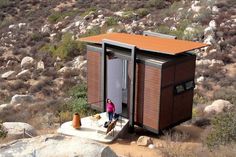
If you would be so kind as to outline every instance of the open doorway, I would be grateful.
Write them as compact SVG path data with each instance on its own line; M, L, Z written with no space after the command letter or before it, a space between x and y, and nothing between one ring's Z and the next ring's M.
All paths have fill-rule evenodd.
M118 58L113 58L115 59L109 59L107 62L107 98L111 99L114 103L116 108L116 112L124 117L128 117L128 73L128 60L126 60Z

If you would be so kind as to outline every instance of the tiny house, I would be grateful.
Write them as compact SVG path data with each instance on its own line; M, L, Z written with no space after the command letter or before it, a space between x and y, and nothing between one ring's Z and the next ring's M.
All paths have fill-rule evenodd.
M195 64L196 56L189 51L207 46L201 43L179 40L171 36L148 32L143 35L139 35L120 33L113 33L81 38L80 40L87 43L87 74L88 96L88 102L92 108L102 112L106 111L106 99L108 98L112 100L116 107L116 112L129 119L129 124L132 129L136 125L158 134L161 130L169 128L187 120L191 119L192 115L193 96L195 69Z

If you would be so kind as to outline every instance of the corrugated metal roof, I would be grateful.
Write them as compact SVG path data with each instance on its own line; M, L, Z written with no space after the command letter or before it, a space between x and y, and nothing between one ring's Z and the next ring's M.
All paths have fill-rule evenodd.
M134 45L138 48L142 50L152 51L155 52L169 54L174 55L200 48L208 46L207 44L206 44L195 42L180 40L163 38L148 36L130 34L120 33L112 33L108 34L104 34L82 38L79 40L82 41L92 43L102 44L102 40L105 39L112 40L118 42Z

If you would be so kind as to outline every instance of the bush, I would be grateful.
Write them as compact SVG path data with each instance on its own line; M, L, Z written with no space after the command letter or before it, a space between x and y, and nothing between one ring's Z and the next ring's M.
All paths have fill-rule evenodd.
M114 17L109 17L106 22L108 27L112 26L117 25L118 21L118 19Z
M58 22L62 20L67 16L71 17L69 16L74 16L80 11L77 9L75 10L62 12L58 11L54 11L51 13L52 14L48 16L48 20L50 23L54 23Z
M211 131L207 136L205 140L205 144L210 148L212 149L213 148L222 145L226 145L233 142L236 142L236 107L234 106L230 111L223 113L215 117L212 121L212 129Z
M137 10L136 13L137 13L139 17L143 17L147 15L148 13L149 15L149 13L148 9L144 8L141 8Z
M0 138L5 138L7 136L7 132L3 126L1 121L0 123Z
M72 39L72 34L68 33L62 36L62 40L57 44L53 45L49 44L44 45L40 50L42 52L48 52L54 57L60 57L62 59L67 59L71 57L73 57L82 53L80 52L83 51L84 47L82 43L79 42Z
M3 8L7 6L11 3L10 0L0 0L0 8Z
M164 4L164 1L162 0L148 0L147 4L146 2L146 7L150 7L163 8Z
M65 119L71 116L73 113L78 112L81 116L85 116L90 115L96 112L89 108L89 106L87 102L87 88L86 84L79 84L81 85L74 86L74 87L70 89L68 93L71 98L71 99L62 106L61 107L60 111L61 120L64 116L64 120Z
M96 35L101 34L101 28L98 26L93 27L92 29L85 31L87 32L79 37L85 37L92 36Z

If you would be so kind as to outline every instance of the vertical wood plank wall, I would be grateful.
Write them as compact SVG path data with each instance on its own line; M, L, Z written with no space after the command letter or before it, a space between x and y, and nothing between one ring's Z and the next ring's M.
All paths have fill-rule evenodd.
M138 109L136 114L138 114L137 120L138 122L142 122L145 127L151 128L156 130L158 129L158 125L160 102L160 90L161 74L161 70L155 67L149 66L150 65L139 64L138 79L138 84L137 91L138 95L137 100L137 105Z
M177 85L186 81L193 80L195 75L195 56L190 56L183 60L181 60L177 62L171 66L162 70L162 79L161 100L160 119L159 123L160 127L159 129L163 129L181 121L191 118L192 114L193 96L194 92L191 90L184 92L178 95L175 95L174 92L175 85Z
M192 112L193 98L194 93L193 90L191 90L175 96L174 95L173 114L173 123L183 120L192 116ZM194 79L195 73L195 57L191 57L193 58L190 58L186 61L180 64L178 64L176 65L175 78L175 84L178 84L182 82Z
M88 95L88 103L92 105L90 106L95 109L99 110L103 109L101 107L101 70L101 60L100 53L96 52L92 52L88 51L87 54L87 77Z

